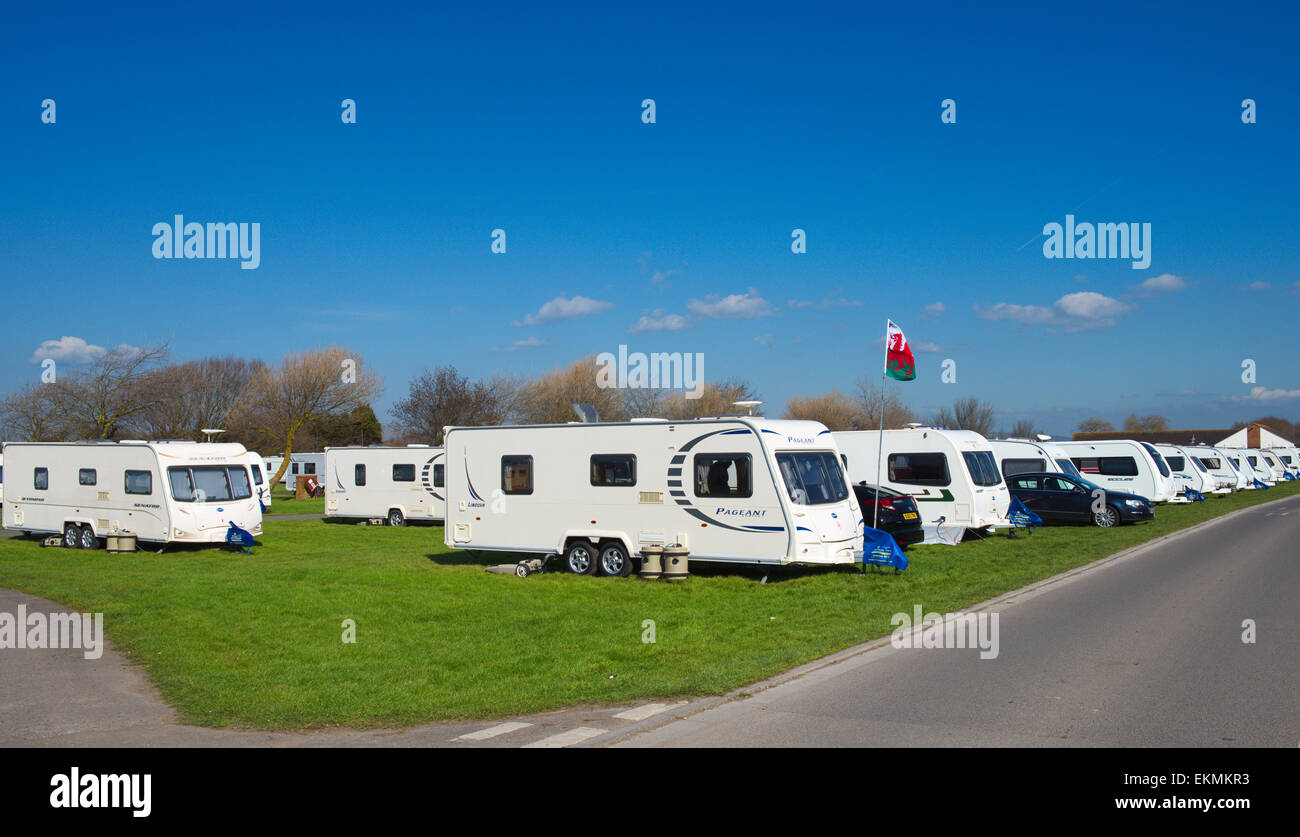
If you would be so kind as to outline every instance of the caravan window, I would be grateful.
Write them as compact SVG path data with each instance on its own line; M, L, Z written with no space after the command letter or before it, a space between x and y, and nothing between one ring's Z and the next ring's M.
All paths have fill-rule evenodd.
M83 468L78 470L78 479L79 485L86 486L95 486L97 483L97 473L96 469L87 468Z
M445 486L445 466L442 464L436 464L433 468L433 486L440 488Z
M253 480L256 485L261 486L263 483L263 474L260 466L254 463L251 467L253 476Z
M752 496L752 459L749 454L738 453L734 454L696 454L694 458L694 474L695 496L700 497L741 498Z
M991 451L970 451L962 453L968 471L974 483L979 486L993 486L1002 484L1002 478L998 471L995 457Z
M531 494L533 490L533 457L526 455L506 455L501 458L502 476L502 491L506 494Z
M1169 466L1174 471L1181 472L1187 470L1184 456L1166 456L1165 459Z
M291 465L291 473L295 475L299 474L299 467L298 463L294 462Z
M415 482L415 464L394 464L392 467L392 482Z
M632 454L593 454L590 458L590 481L592 486L632 486L636 484L636 457Z
M1136 476L1139 472L1134 457L1086 457L1084 458L1071 458L1080 471L1086 474L1090 473L1108 476Z
M1197 459L1194 456L1191 460L1194 467L1201 472L1205 472L1206 470L1205 466Z
M1247 456L1246 458L1249 464L1253 467L1257 467L1258 463L1257 458L1253 456Z
M250 498L252 494L248 473L244 468L235 466L193 466L189 467L172 467L168 469L168 476L171 487L173 499L179 502L225 502Z
M888 473L890 482L919 485L946 486L951 483L947 459L943 453L907 453L903 454L890 454L888 458Z
M1215 457L1206 457L1198 459L1200 463L1212 470L1218 470L1222 468L1222 461Z
M124 489L126 494L147 495L152 494L152 475L151 471L127 470L124 475Z
M1169 477L1171 473L1161 454L1152 446L1144 442L1141 442L1142 447L1146 449L1155 462L1161 475L1165 477Z
M34 488L38 490L48 490L48 468L34 468Z
M366 485L366 466L363 464L358 464L354 466L354 485L361 487Z
M1026 473L1035 473L1047 471L1046 463L1041 458L1027 459L1007 459L1001 460L1002 474L1008 479L1014 475Z
M843 477L842 469L833 454L825 452L802 452L798 453L778 453L776 458L789 495L792 501L801 505L814 505L842 501L848 497L848 489Z
M304 465L304 474L309 475L314 475L316 472L316 467L314 462L305 462Z

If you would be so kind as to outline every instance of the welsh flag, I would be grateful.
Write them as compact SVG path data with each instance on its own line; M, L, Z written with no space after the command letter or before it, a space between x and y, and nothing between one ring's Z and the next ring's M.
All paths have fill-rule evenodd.
M915 379L914 357L902 330L889 319L887 325L886 345L887 349L886 372L888 376L901 381L906 381Z

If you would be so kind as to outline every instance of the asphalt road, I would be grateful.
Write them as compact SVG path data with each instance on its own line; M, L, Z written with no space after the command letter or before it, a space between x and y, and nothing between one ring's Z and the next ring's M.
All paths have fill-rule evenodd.
M616 742L621 746L762 747L929 746L1296 746L1300 738L1300 496L1235 514L1045 587L996 600L987 610L999 614L999 653L995 659L981 659L978 650L898 649L885 645L812 670L801 676ZM1255 643L1243 643L1243 621L1255 620Z

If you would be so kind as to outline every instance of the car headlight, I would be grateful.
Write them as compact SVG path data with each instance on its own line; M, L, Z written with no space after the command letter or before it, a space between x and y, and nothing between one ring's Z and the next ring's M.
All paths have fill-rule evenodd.
M1139 508L1143 507L1144 503L1139 500L1130 499L1125 501L1127 506L1134 508Z

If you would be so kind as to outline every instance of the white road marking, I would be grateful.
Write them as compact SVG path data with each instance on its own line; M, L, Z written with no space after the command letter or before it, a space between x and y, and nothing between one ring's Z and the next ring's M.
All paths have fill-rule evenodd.
M606 730L590 727L577 727L525 745L524 748L559 748L571 746L596 736L603 734Z
M630 721L640 721L669 710L684 705L685 701L670 704L660 703L651 703L641 706L632 708L616 714L612 717Z
M506 722L500 724L456 737L451 740L469 740L474 741L485 740L532 726L532 723L522 722Z

